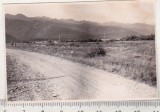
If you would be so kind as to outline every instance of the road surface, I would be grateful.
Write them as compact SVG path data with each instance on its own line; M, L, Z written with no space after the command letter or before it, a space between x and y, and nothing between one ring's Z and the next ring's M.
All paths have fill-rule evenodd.
M119 75L111 73L92 67L84 65L67 60L60 58L43 54L33 52L29 52L20 50L7 49L7 57L8 87L8 100L22 100L20 101L27 100L31 100L35 101L40 100L115 100L147 98L151 98L156 97L156 92L157 92L156 88L122 77Z

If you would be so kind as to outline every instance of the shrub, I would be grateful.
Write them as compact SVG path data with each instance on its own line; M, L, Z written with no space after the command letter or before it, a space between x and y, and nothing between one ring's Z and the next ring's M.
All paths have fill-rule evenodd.
M131 35L121 39L121 41L132 41L145 40L155 40L155 35L153 34L149 35Z
M98 56L105 56L106 54L105 50L103 48L99 47L100 48L95 48L90 51L88 51L90 52L86 54L86 57L92 58Z

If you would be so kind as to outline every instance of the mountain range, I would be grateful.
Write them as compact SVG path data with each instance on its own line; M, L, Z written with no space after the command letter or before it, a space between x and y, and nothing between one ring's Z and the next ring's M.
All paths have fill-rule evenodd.
M78 21L71 19L54 19L47 17L44 16L40 17L28 17L22 14L13 15L9 14L5 14L5 22L6 38L6 42L15 41L21 41L42 40L55 40L59 38L59 37L63 40L78 40L99 39L120 39L130 35L146 35L155 34L155 27L156 26L147 24L139 23L131 24L127 24L112 22L100 23L88 21L82 20L84 21Z

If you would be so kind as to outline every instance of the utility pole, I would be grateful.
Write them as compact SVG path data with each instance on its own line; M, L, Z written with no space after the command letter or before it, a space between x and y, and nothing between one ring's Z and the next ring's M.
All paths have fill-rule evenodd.
M61 41L60 37L60 33L59 36L59 43Z
M105 39L106 35L105 37L105 31L104 34L103 38Z

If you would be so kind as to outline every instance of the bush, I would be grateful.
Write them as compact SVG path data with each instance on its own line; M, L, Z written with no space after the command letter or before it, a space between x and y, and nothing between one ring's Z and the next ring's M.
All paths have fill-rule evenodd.
M105 56L106 54L105 50L102 48L96 48L92 49L89 53L87 53L86 57L92 58L98 56Z
M138 35L140 36L136 35L131 35L121 39L121 41L132 41L145 40L155 40L155 35L153 34L149 35Z

